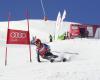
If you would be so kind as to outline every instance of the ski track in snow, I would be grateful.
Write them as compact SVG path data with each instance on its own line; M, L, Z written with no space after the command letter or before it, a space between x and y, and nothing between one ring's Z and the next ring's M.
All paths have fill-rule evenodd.
M20 79L29 80L34 80L32 79L37 80L67 80L65 79L70 80L99 80L100 78L100 68L99 69L95 67L100 67L98 66L91 65L87 64L88 65L83 65L79 63L69 63L65 62L67 63L30 63L30 64L28 63L21 66L10 66L6 67L4 71L0 77L0 80L22 80Z

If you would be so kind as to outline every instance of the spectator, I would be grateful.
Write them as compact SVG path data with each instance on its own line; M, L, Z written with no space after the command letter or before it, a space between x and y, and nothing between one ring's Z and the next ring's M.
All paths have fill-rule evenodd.
M53 38L51 34L50 33L49 38L49 39L51 43Z

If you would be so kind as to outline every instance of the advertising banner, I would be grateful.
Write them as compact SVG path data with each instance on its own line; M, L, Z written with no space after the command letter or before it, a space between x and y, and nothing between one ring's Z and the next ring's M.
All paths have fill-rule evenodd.
M7 44L30 44L29 35L29 31L25 31L19 30L8 29L7 38Z

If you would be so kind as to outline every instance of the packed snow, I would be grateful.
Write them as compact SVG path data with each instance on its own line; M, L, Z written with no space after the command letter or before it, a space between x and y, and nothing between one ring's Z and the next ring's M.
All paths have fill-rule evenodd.
M36 59L36 53L35 48L37 48L33 45L31 45L32 58L32 62L30 62L29 55L29 49L28 45L10 45L12 44L6 45L7 30L7 22L1 22L0 25L0 35L1 33L0 39L1 37L0 44L0 80L100 80L100 40L98 39L89 39L84 38L80 39L81 38L62 40L54 41L49 43L49 34L50 34L54 35L55 31L55 21L47 21L47 22L40 20L30 20L30 36L32 39L32 36L36 36L39 38L41 38L42 42L47 42L48 45L50 45L52 53L65 56L67 59L70 58L70 60L66 62L56 62L52 63L46 60L40 59L43 61L40 63L38 63ZM13 29L18 29L27 30L27 24L26 20L22 21L12 21L10 24L10 28ZM8 59L7 66L5 66L5 60L6 46L8 47ZM64 22L63 25L64 26L63 31L66 31L68 28L68 24L69 26L71 22Z

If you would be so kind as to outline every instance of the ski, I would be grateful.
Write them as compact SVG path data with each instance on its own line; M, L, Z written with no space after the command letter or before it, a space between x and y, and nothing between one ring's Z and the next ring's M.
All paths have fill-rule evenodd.
M56 62L65 62L70 61L68 59L64 58L61 59L53 58L51 59L50 60L51 63Z

